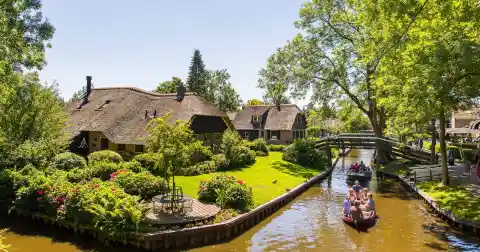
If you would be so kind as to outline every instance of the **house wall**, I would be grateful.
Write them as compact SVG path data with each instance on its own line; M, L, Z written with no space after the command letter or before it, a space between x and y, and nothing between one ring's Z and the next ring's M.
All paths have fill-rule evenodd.
M108 141L108 150L111 150L117 152L122 155L124 159L128 160L136 154L140 154L139 153L135 153L135 145L133 144L126 144L125 146L125 150L123 151L118 151L118 144L114 143L109 140ZM101 132L88 132L89 134L89 153L102 150L101 149L101 140L102 138L106 138L104 134Z
M246 139L245 136L245 132L248 132L249 134L249 136L247 140L253 141L254 140L258 138L259 136L259 130L237 130L237 131L242 139Z
M475 121L471 119L461 119L453 118L451 127L454 128L463 128L464 126L468 126L471 121Z

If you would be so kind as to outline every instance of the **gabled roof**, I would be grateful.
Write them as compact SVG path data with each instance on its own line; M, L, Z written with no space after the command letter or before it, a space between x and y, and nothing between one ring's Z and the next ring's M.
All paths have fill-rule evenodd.
M186 93L184 98L180 103L176 99L176 94L170 94L151 92L137 88L125 87L120 87L116 88L99 88L93 89L86 104L82 106L82 100L74 101L67 105L71 125L70 130L74 133L82 131L100 131L111 141L115 143L130 144L142 144L148 133L145 129L155 109L158 117L167 113L171 113L171 122L178 120L189 120L195 115L226 117L227 115L219 110L216 106L206 103L191 93ZM148 110L148 117L145 119L145 111Z
M247 106L242 110L238 113L233 122L234 127L238 130L246 130L255 129L251 121L252 119L252 115L266 115L266 119L262 128L269 130L292 130L297 114L301 112L297 105L293 104L280 104L280 110L274 105L269 105Z

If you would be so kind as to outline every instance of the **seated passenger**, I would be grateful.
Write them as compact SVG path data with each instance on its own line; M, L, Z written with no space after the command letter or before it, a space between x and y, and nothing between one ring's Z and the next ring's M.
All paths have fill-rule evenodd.
M355 182L355 183L352 187L352 188L357 194L361 192L362 191L362 187L360 185L358 180L356 181Z
M360 169L363 169L367 167L365 165L362 160L361 163L359 165Z
M367 208L367 210L372 211L376 211L375 204L375 200L374 202L372 193L368 193Z
M354 171L357 172L359 171L359 167L358 163L355 163L353 167Z
M351 205L350 198L347 194L346 196L343 203L343 208L342 212L343 216L349 217L350 215Z
M361 195L361 199L362 203L366 203L368 200L368 190L366 187L364 190L363 188Z
M351 188L350 187L347 194L348 198L352 204L353 206L353 202L354 202L356 198L355 191Z
M356 221L363 220L363 215L362 211L360 207L360 203L359 201L355 201L354 206L350 209L351 218Z

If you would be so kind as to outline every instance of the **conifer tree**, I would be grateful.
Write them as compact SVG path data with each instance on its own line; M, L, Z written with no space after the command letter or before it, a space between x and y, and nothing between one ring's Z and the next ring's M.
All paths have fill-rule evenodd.
M197 49L194 50L194 54L192 57L191 63L189 68L189 72L187 82L187 86L189 90L189 91L198 93L198 94L202 96L205 92L206 87L205 82L205 77L206 73L205 66L203 62L201 52Z

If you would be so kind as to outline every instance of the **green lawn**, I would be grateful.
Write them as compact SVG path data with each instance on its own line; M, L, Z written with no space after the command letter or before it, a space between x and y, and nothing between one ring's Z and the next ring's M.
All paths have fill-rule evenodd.
M434 199L438 204L442 208L448 211L450 211L458 217L467 220L473 221L479 223L480 221L480 197L476 197L470 192L468 187L455 185L455 181L452 181L452 185L448 186L444 186L439 182L425 182L417 184L417 187Z
M255 207L260 205L284 193L286 188L293 188L302 183L308 178L320 173L319 169L308 168L282 160L282 152L270 152L270 155L266 157L257 157L255 165L248 167L225 172L233 176L237 179L242 180L253 189ZM182 187L185 195L197 197L198 188L201 180L207 180L216 174L221 174L219 172L215 173L194 176L175 176L176 184ZM277 179L277 184L271 183Z
M411 164L409 164L408 160L404 159L397 159L399 160L392 161L385 165L381 165L380 169L378 170L385 172L398 175L406 175L406 172Z

